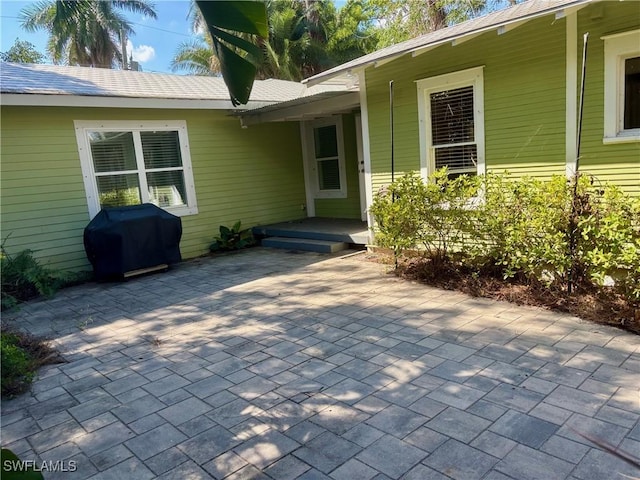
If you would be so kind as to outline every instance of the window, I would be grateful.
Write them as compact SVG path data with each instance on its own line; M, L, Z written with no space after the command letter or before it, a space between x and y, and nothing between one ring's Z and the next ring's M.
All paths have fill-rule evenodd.
M420 125L421 165L424 178L441 167L447 167L451 177L466 174L484 173L484 131L482 67L471 69L417 81Z
M76 122L75 126L89 208L90 216L95 216L101 208L152 203L176 215L197 214L197 209L185 122Z
M339 116L310 123L308 129L311 162L311 169L313 173L315 194L315 198L341 198L346 197L346 185L345 164L342 133L342 122Z
M604 143L635 142L640 141L640 30L603 37L605 50L604 115Z

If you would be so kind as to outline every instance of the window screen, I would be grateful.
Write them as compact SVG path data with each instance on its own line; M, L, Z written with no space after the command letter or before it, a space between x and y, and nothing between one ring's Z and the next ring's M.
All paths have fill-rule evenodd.
M435 92L430 94L432 148L434 149L435 168L447 167L452 174L467 173L475 173L477 169L477 146L475 137L474 108L474 94L473 85L450 90Z
M640 128L640 57L626 58L624 66L625 71L624 86L625 90L624 105L624 129L631 129Z
M114 132L92 131L88 133L99 199L100 207L126 206L149 202L162 207L187 206L187 199L183 164L178 131L130 131ZM142 152L142 158L139 157L137 152Z
M338 149L337 130L336 125L329 125L315 128L314 129L314 149L318 176L318 187L320 191L341 190L340 171L340 166Z

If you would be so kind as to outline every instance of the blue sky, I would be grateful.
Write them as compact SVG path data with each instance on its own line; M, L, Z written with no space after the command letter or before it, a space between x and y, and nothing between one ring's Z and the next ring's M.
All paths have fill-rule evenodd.
M144 71L159 72L170 72L170 61L180 43L192 37L187 18L190 4L188 0L155 0L157 20L149 19L137 14L126 14L132 23L136 33L130 37L134 59L140 61ZM3 0L0 3L0 51L6 51L12 46L16 38L28 41L35 45L36 49L41 52L46 53L47 34L44 32L28 33L20 27L19 12L26 6L34 2Z

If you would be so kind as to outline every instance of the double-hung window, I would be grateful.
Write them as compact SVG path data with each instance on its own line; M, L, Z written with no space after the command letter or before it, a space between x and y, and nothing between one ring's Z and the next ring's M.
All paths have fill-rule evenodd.
M347 191L342 126L342 120L339 116L310 122L307 126L307 142L309 146L310 165L313 176L314 189L316 198L341 198L346 197Z
M640 141L640 30L636 30L603 37L605 70L604 93L604 143L636 142Z
M92 122L76 121L75 125L90 216L95 216L101 208L152 203L176 215L197 214L197 208L185 121L159 122Z
M471 69L424 79L417 81L420 129L421 163L422 172L424 177L443 167L447 167L450 177L466 174L484 174L484 123L482 67Z

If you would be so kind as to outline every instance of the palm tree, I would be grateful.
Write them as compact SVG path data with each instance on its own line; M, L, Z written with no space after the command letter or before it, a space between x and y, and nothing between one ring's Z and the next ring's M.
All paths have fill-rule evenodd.
M220 66L209 41L198 39L182 42L178 47L171 61L170 67L173 72L183 72L193 75L214 75L220 73Z
M220 64L214 52L213 45L213 41L210 34L207 29L206 21L194 0L191 0L188 19L190 23L192 32L197 36L197 38L180 43L171 61L170 67L173 72L183 72L193 75L213 75L220 74Z
M49 31L48 51L55 63L64 62L70 64L106 68L111 68L117 63L122 61L119 43L120 34L132 35L135 31L120 10L126 10L136 13L140 13L152 18L157 18L153 5L148 0L110 0L106 1L78 0L45 0L23 9L20 14L22 25L27 31L45 30Z

